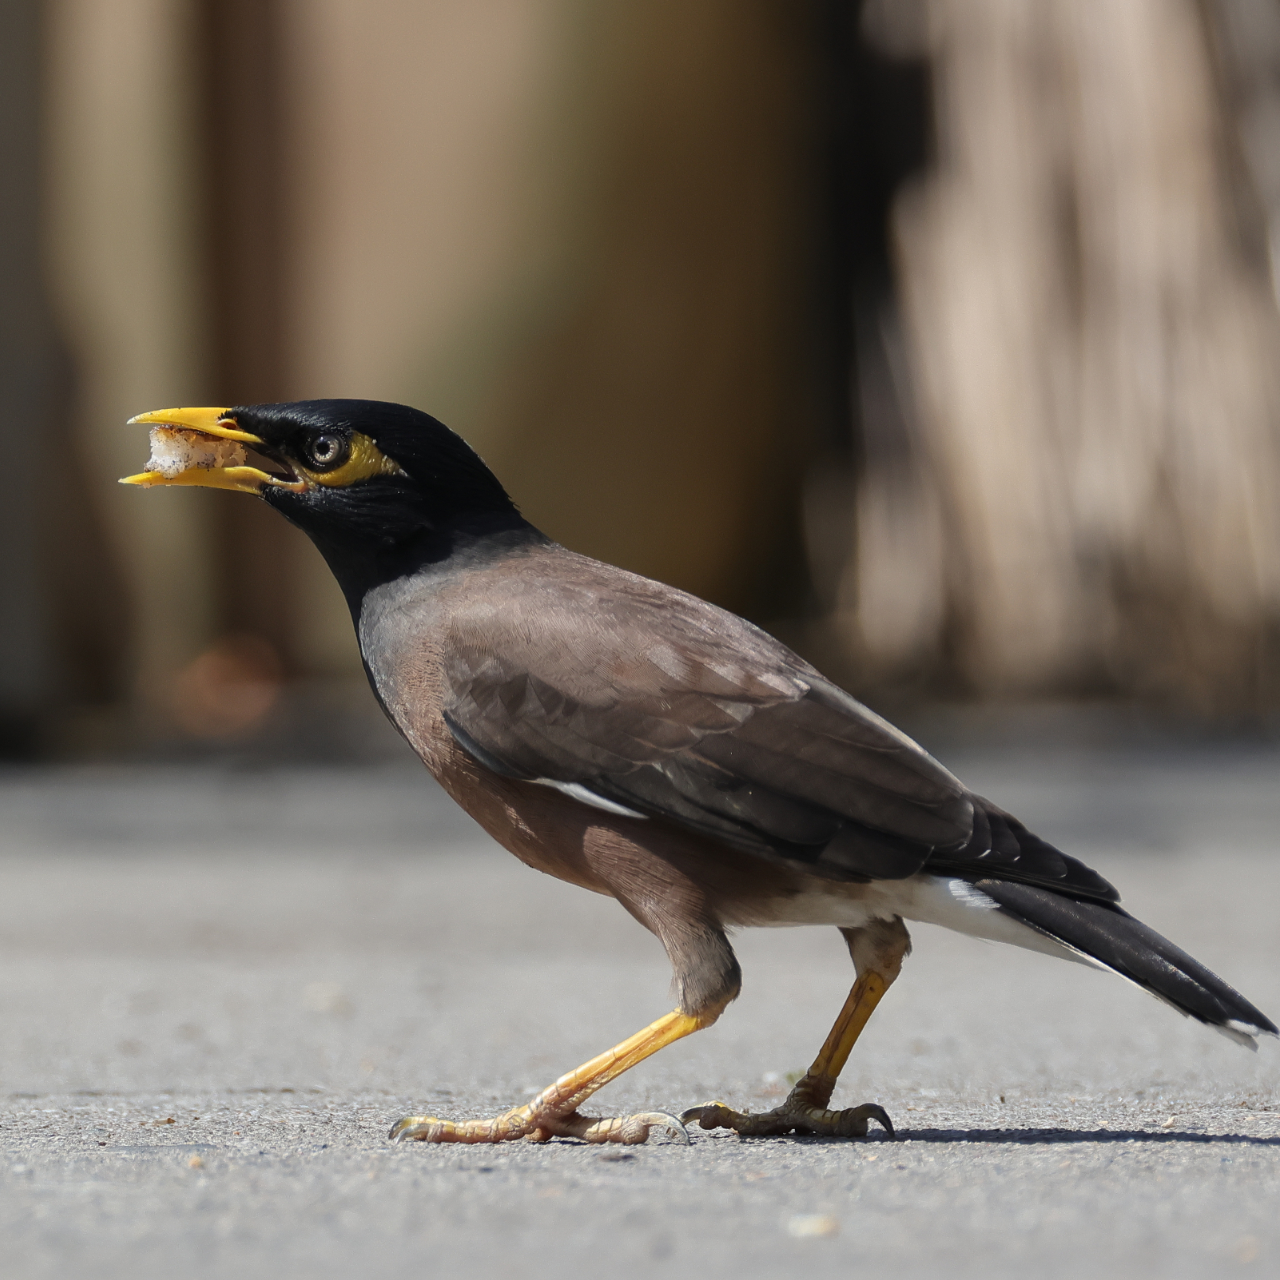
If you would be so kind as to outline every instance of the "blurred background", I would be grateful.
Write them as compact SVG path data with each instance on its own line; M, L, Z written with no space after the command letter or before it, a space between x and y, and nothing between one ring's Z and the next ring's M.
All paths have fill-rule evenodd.
M0 434L7 476L0 512L0 752L69 758L266 744L280 752L340 755L381 738L340 594L307 542L259 503L223 492L122 490L114 482L145 460L146 436L124 420L153 408L336 396L405 400L437 415L475 444L534 523L568 545L689 589L765 624L882 710L1085 706L1265 730L1280 699L1280 0L710 0L0 0Z
M1280 1004L1280 202L1280 0L0 0L0 1084L0 1235L24 1275L188 1275L311 1274L421 1276L423 1241L477 1214L473 1174L392 1183L370 1160L395 1115L492 1113L664 1009L661 948L607 902L525 872L435 788L369 696L343 600L311 544L261 503L229 492L119 487L148 457L142 410L337 396L403 400L437 415L477 447L533 522L567 545L699 593L764 625L922 740L967 782L1118 883L1130 907L1276 1014ZM1071 1143L973 1154L951 1217L902 1214L913 1185L933 1204L945 1172L932 1153L881 1186L797 1170L785 1198L722 1165L713 1193L684 1177L671 1213L646 1200L644 1157L590 1203L618 1266L757 1275L774 1254L756 1244L784 1203L846 1214L847 1249L872 1237L891 1274L1063 1275L1064 1258L1096 1257L1095 1275L1215 1274L1279 1254L1275 1055L1247 1055L1110 979L913 927L918 954L847 1074L849 1103L875 1096L908 1125ZM610 1106L766 1098L817 1043L846 988L844 948L828 931L758 930L739 942L749 985L732 1018L618 1084ZM453 1270L484 1275L487 1257L574 1257L583 1224L501 1172L481 1254ZM1111 1144L1137 1128L1182 1148Z

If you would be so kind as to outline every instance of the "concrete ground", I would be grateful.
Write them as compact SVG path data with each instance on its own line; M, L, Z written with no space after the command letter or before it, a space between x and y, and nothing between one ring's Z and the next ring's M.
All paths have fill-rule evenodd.
M347 768L173 767L15 771L0 775L0 1274L7 1276L635 1276L1181 1276L1277 1274L1280 1264L1280 1045L1249 1054L1117 980L1076 966L918 927L915 953L857 1049L836 1102L880 1101L896 1119L901 1141L751 1140L697 1133L690 1148L656 1136L647 1147L388 1145L385 1129L406 1111L466 1116L501 1110L668 1009L668 970L658 945L613 903L532 873L491 844L409 763ZM1274 1017L1280 1013L1280 752L1268 746L1025 749L1018 746L942 753L967 781L1115 879L1131 909L1227 977ZM716 1027L664 1051L594 1100L608 1109L680 1108L712 1098L767 1108L812 1057L850 984L849 963L834 929L755 931L738 938L746 990Z

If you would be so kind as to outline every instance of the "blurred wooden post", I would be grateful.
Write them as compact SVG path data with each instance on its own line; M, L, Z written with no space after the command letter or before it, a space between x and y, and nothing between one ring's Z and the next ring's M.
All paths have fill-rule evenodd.
M124 423L141 410L180 403L204 388L205 310L197 265L201 203L191 157L195 117L189 0L43 0L42 242L53 308L72 374L59 369L56 448L66 460L57 485L43 491L52 522L48 537L65 539L57 581L59 600L79 610L77 653L64 667L82 681L87 666L115 653L115 689L96 676L99 699L130 685L145 720L163 710L171 676L208 643L210 629L207 532L208 494L159 491L140 494L115 483L146 458L145 434Z
M208 239L208 295L203 301L211 316L211 394L215 401L226 406L288 399L286 289L287 263L283 19L277 0L200 0L196 50L200 61L204 131L205 228ZM301 537L262 504L220 494L214 515L214 540L218 566L217 619L222 630L266 639L285 662L292 660L293 579Z
M508 367L495 415L506 427L491 456L531 519L566 544L757 615L797 607L800 549L796 494L813 445L815 350L814 250L823 235L820 187L819 64L812 43L818 5L653 2L582 10L594 57L575 108L595 129L574 221L584 227L561 265L563 301Z
M375 394L427 407L470 440L501 476L530 519L570 545L744 609L780 611L802 594L796 496L811 443L814 325L811 281L822 244L818 104L822 61L813 48L815 13L830 3L647 0L583 5L573 0L498 0L494 3L375 6L288 5L289 47L299 58L289 100L294 165L291 214L298 269L291 283L295 386L309 394ZM351 634L344 606L323 570L312 589L308 640Z
M919 392L919 432L906 469L865 477L862 545L852 573L864 656L882 675L892 672L903 638L884 626L885 584L915 584L915 646L974 692L1013 696L1097 691L1157 695L1216 712L1248 710L1269 697L1280 606L1280 322L1268 279L1263 222L1242 205L1230 158L1237 152L1203 15L1193 0L1122 0L1103 9L1071 0L931 0L923 29L934 68L938 155L934 172L901 199L897 217L909 360ZM913 540L894 540L889 524L866 530L867 502L906 486L885 510L932 513L936 536L916 517Z

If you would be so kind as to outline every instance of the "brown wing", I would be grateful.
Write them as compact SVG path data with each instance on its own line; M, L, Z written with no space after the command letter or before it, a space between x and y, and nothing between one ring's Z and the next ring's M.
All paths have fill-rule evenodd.
M563 552L556 573L514 577L451 620L448 646L446 720L458 741L486 766L508 775L581 788L588 796L711 834L753 853L800 863L833 878L899 878L915 873L935 848L961 849L973 833L973 806L965 787L920 748L761 630L694 597Z

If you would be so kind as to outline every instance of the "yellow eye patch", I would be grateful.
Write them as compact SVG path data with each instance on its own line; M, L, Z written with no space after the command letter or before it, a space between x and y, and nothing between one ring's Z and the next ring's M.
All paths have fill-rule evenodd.
M310 482L327 487L343 487L380 475L406 475L403 469L393 460L381 452L371 438L361 433L356 433L350 438L348 459L339 467L323 472L313 471L298 463L298 469Z

